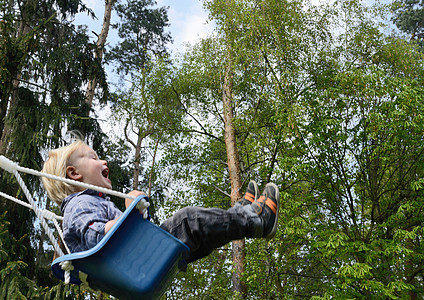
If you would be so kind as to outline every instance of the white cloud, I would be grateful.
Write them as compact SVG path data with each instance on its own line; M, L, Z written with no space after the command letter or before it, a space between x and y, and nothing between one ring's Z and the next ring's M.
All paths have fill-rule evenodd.
M183 52L186 44L193 44L213 31L213 26L208 21L208 17L207 13L202 6L202 0L157 0L157 7L168 6L168 16L170 25L171 26L165 29L170 32L174 42L172 45L168 45L172 52ZM95 12L97 19L93 20L84 13L77 14L76 21L77 24L87 24L91 30L99 34L101 29L104 11L104 1L92 0L83 0L84 4ZM117 39L114 29L109 31L108 44L113 45ZM119 21L114 13L112 16L112 23L120 22Z
M188 41L190 42L195 41L202 37L206 36L211 30L211 27L206 22L206 17L202 15L192 15L184 21L184 25L182 26L181 39L181 40L185 42Z
M91 9L94 10L98 9L100 7L104 7L104 1L90 0L82 0L83 5L84 4Z
M207 12L203 9L201 1L197 0L179 0L178 2L170 0L158 0L158 6L169 6L168 14L170 25L168 29L171 33L174 43L170 48L174 51L182 51L185 45L188 43L193 44L213 31L213 26L208 22L208 17Z

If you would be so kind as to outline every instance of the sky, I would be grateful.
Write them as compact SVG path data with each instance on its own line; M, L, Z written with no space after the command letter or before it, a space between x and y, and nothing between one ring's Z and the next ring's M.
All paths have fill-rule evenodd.
M173 54L184 51L184 45L187 43L194 43L201 38L206 36L213 31L213 26L207 22L208 19L207 12L203 9L201 0L156 0L157 4L157 7L167 6L170 26L166 30L170 32L174 42L169 48ZM101 30L102 22L104 11L104 1L92 0L85 0L84 3L95 12L98 19L97 20L93 20L82 13L78 14L76 18L76 23L88 25L89 29L99 34ZM113 31L110 31L108 38L109 43L113 43L117 38ZM116 14L112 14L112 23L118 22L119 20Z
M171 55L184 52L186 43L193 44L213 31L213 26L208 21L208 17L207 13L202 6L202 0L156 0L157 4L155 7L168 7L168 15L170 26L164 30L171 33L173 43L168 45ZM97 18L94 20L85 13L80 13L76 15L75 24L87 25L92 38L93 42L97 40L96 36L90 32L100 34L104 12L104 1L94 0L83 0L87 7L93 10ZM110 88L114 91L114 86L121 84L118 75L113 70L113 66L104 66L107 73L108 80L111 84ZM109 132L114 129L109 128L108 119L109 109L105 108L101 112L98 119L105 132ZM114 29L110 29L107 41L109 45L115 44L119 39ZM112 13L111 23L118 23L119 19L116 14Z
M159 6L169 6L168 14L171 26L170 29L171 34L174 40L174 44L171 48L172 50L183 51L184 49L184 44L188 42L193 43L212 32L213 26L208 21L207 12L202 7L202 0L157 0Z

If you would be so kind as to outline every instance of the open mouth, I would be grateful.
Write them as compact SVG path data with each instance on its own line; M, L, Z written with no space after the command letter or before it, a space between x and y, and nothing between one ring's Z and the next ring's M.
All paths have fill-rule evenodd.
M102 172L103 177L107 178L108 180L109 171L108 167L107 169L106 167Z

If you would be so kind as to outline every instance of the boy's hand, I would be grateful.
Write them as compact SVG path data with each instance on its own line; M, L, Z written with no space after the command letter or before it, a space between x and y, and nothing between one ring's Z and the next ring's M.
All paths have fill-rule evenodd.
M148 211L147 209L150 205L151 204L144 199L141 199L137 204L136 208L139 210L142 215L143 213L143 217L145 220L148 216ZM137 190L134 190L127 194L134 197L137 197L141 195L146 195L145 193ZM126 198L125 201L126 207L127 207L131 204L133 200L128 198Z
M143 214L143 218L146 219L148 218L149 214L148 210L147 209L150 205L149 201L148 203L144 198L137 203L136 208L139 209L140 213Z

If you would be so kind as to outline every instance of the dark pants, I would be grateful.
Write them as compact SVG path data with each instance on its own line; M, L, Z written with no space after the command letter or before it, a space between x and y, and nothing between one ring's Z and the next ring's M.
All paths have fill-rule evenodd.
M190 255L186 262L192 262L208 255L216 248L224 245L233 240L237 240L247 237L260 237L262 233L261 219L251 210L250 205L242 206L239 202L235 206L227 210L215 208L188 207L181 209L163 223L160 227L173 235L186 244L190 249Z

